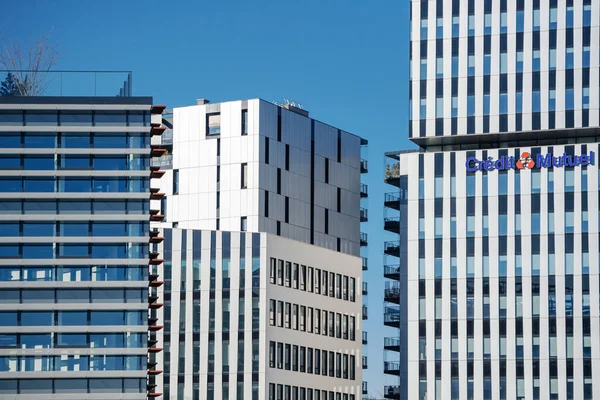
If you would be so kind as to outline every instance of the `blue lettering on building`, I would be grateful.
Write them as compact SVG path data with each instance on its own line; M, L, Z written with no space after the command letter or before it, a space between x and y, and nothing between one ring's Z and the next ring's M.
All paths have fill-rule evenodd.
M520 159L513 156L503 156L497 159L489 158L482 160L475 157L467 157L465 164L467 172L486 171L491 171L495 170L502 171L510 169L530 169L571 167L591 165L595 165L595 152L591 151L587 154L577 155L568 155L565 153L557 157L550 153L544 154L538 154L534 157L527 153L523 153Z

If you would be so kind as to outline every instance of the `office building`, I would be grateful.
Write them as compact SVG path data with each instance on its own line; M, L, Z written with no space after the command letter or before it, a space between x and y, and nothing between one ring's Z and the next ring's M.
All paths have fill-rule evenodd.
M162 107L153 107L151 97L28 97L0 96L0 338L0 397L14 399L146 399L148 367L148 286L150 195L150 157L155 154L150 145L151 135L159 135L163 129L150 123L152 117L161 113Z
M212 104L203 99L193 106L175 108L164 124L173 127L158 141L165 154L152 163L167 172L152 185L160 188L162 199L151 202L151 208L164 217L164 222L155 224L158 236L166 238L152 250L158 267L152 271L163 284L150 294L162 305L152 316L165 328L157 333L158 346L166 350L156 358L164 377L156 380L156 392L170 399L351 400L361 398L362 272L360 221L361 138L310 118L307 111L290 104L282 106L257 99Z
M385 244L385 276L389 279L386 293L385 324L395 329L386 344L386 372L391 374L385 397L404 399L600 399L600 384L592 379L600 368L598 237L599 50L600 3L589 1L411 1L411 62L409 138L420 148L412 151L386 153L386 182L396 188L385 196L386 214L385 229L394 235Z

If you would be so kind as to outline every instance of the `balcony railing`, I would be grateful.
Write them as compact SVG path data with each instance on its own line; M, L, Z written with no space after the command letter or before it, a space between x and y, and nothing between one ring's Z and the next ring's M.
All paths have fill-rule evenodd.
M399 307L390 306L386 306L384 310L384 325L398 328L400 325L400 312Z
M367 356L362 356L362 369L367 369L368 367L368 363Z
M366 305L363 305L362 308L362 318L363 320L367 320L368 318L368 313L367 309L368 310Z
M384 361L384 373L394 375L399 375L400 371L400 363L398 362Z
M385 283L384 296L384 300L392 303L399 304L401 291L399 282L394 281L390 282L389 281Z
M387 350L399 351L400 347L400 341L398 338L394 337L385 337L384 340L384 349Z
M368 197L368 185L361 183L360 188L360 195L363 199L364 198Z
M368 269L368 259L366 257L362 257L362 269L363 271L367 271Z
M366 282L362 282L362 294L364 295L368 295L368 283Z
M384 198L384 206L390 208L397 210L399 210L400 206L400 195L397 191L392 193L385 193Z
M396 385L392 386L385 386L384 389L384 398L389 399L399 399L400 397L400 386Z
M400 217L388 217L384 218L384 229L390 232L395 233L399 233L400 225Z
M19 96L77 96L128 97L133 96L132 89L132 71L126 71L60 70L41 71L37 72L30 70L0 70L0 80L5 81L10 73L13 79L15 91L12 95ZM35 88L27 83L33 81L32 77L34 73L38 80L43 84Z
M368 209L364 208L360 208L360 222L364 222L368 221Z
M400 251L399 241L389 241L384 243L384 253L387 255L396 256L394 257L399 257Z
M166 145L172 145L173 143L173 129L171 129L167 128L163 133L161 136L161 144Z
M398 280L400 276L400 265L398 264L395 264L391 265L384 265L384 276L385 278Z
M368 235L365 233L361 232L360 235L360 246L363 247L368 245Z
M385 166L384 181L387 183L395 186L399 186L400 171L400 167L399 162L391 162L393 163L389 163Z
M364 159L361 159L360 162L360 173L367 173L368 171L368 161Z
M152 157L150 162L151 166L155 167L159 167L167 169L172 169L173 167L173 157L170 153L169 155L164 155L160 157Z
M365 345L368 343L368 336L366 331L363 331L362 334L362 344Z

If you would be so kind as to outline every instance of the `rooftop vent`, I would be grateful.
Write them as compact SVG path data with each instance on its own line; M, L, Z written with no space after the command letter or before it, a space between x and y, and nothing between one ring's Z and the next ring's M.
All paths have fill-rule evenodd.
M201 98L196 100L197 105L205 105L210 103L209 99Z

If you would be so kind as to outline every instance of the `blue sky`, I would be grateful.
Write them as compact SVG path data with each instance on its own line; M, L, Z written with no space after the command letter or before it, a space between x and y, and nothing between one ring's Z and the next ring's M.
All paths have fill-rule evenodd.
M385 379L382 375L383 335L393 336L394 332L387 327L382 334L383 242L388 236L382 233L383 210L383 193L394 189L383 184L383 152L414 147L407 141L409 0L330 0L176 1L168 2L127 0L85 1L80 0L42 1L25 0L6 4L0 17L0 35L25 43L53 29L51 38L60 53L56 69L93 70L133 70L133 87L135 95L153 95L155 103L164 103L171 107L191 104L198 98L208 98L213 102L258 97L271 101L281 101L286 97L300 102L315 118L369 139L369 218L369 320L366 325L369 335L369 369L366 374L371 394L378 397Z

